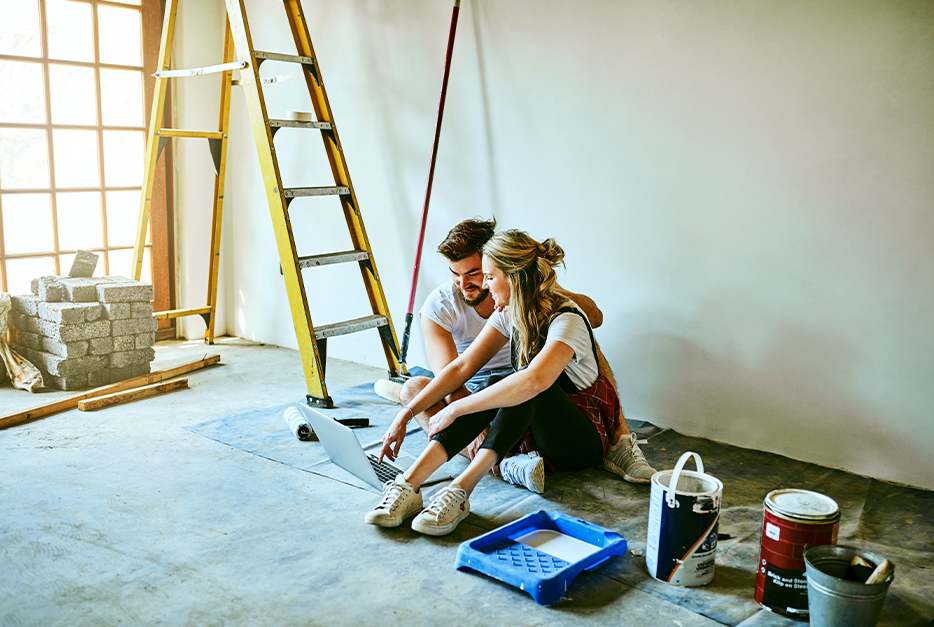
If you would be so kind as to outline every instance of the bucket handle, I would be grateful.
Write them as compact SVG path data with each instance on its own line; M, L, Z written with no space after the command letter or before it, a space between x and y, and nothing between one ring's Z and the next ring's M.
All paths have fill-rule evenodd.
M676 464L669 481L669 486L666 495L666 501L669 508L676 508L678 505L675 494L682 469L690 457L693 456L696 466L697 472L703 474L704 470L703 463L700 456L694 452L688 451L683 453Z

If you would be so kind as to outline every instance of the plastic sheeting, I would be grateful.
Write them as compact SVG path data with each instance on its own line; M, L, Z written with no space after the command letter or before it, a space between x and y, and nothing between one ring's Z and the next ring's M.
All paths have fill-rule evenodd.
M12 307L10 294L0 291L0 359L0 382L5 381L9 376L14 387L32 392L39 388L43 387L43 380L40 371L24 358L10 348L7 343L7 332L9 316Z

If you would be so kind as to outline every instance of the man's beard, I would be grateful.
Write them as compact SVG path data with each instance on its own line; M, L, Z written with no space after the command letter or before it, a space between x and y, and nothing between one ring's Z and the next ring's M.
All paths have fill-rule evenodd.
M460 296L464 303L471 307L475 307L485 300L489 294L489 289L481 289L478 297L474 299L469 299L459 287L456 290L459 296Z

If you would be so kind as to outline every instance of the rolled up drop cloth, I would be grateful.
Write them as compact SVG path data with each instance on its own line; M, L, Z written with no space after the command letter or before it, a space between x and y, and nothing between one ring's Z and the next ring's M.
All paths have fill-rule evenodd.
M300 410L293 406L286 409L284 413L285 420L289 427L298 439L304 441L312 439L315 435L311 426L300 411Z
M40 371L28 361L10 348L7 344L7 330L9 314L12 308L11 298L8 293L0 292L0 383L9 375L14 387L32 392L39 388L43 387L43 380Z

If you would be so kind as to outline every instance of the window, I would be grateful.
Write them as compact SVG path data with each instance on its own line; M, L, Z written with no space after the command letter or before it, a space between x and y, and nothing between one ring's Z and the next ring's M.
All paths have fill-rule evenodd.
M76 249L90 250L101 256L95 275L130 274L140 199L147 124L152 91L150 75L157 55L161 18L158 0L118 0L0 0L0 291L28 294L32 277L68 273ZM155 234L157 254L165 256L169 229L163 226ZM152 241L148 241L142 280L152 281ZM165 202L165 176L156 192ZM156 290L168 296L171 287ZM171 308L167 297L160 308ZM144 66L144 43L149 61ZM170 157L163 154L163 168Z

